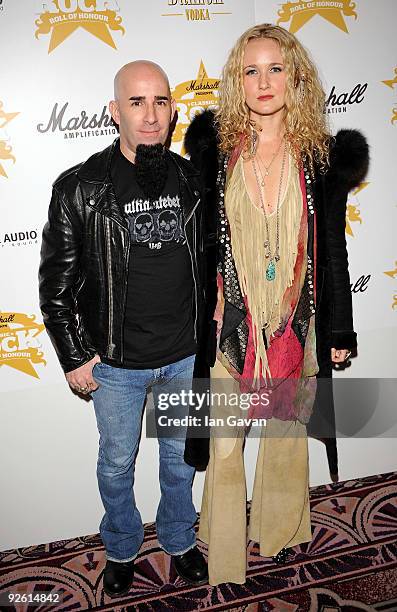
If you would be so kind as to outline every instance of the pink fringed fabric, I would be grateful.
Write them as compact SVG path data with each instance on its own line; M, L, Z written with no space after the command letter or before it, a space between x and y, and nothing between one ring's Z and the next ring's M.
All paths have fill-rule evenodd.
M261 376L259 389L254 380L255 363L256 359L251 315L245 298L245 303L247 310L246 322L249 329L249 334L243 373L239 374L225 359L219 350L218 357L233 377L239 381L241 393L255 393L255 399L247 416L251 418L268 418L275 417L281 420L298 420L305 423L309 420L315 395L316 385L315 375L318 369L316 355L314 324L314 317L311 318L305 347L302 347L291 326L302 288L307 264L306 246L307 242L307 206L304 177L302 170L299 177L302 194L303 206L298 241L298 248L294 271L294 280L292 285L285 290L282 302L282 320L280 326L271 337L266 351L271 377L265 379ZM218 322L218 332L220 333L223 316L222 277L218 274L218 301L215 317ZM269 399L258 401L261 396Z

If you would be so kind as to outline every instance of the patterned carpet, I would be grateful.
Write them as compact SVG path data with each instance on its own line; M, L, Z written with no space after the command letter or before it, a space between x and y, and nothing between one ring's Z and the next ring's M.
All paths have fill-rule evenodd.
M0 610L24 612L37 611L108 610L114 612L223 610L245 612L316 612L397 611L397 472L310 489L313 542L294 548L287 564L282 567L276 566L273 561L259 556L257 545L251 543L249 547L249 568L246 585L223 584L218 587L195 587L186 585L170 567L169 558L159 549L153 524L147 525L145 541L137 561L134 584L130 594L116 601L103 594L101 573L104 566L104 551L98 535L94 535L42 545L13 550L0 553ZM4 605L7 592L34 596L38 592L47 594L62 593L62 603Z

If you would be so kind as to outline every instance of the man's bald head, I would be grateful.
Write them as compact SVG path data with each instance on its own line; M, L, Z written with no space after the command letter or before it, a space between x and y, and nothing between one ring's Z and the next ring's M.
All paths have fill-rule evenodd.
M109 105L112 118L119 127L121 152L134 163L137 144L164 144L167 140L171 124L176 108L175 101L171 99L171 95L168 77L162 68L153 62L145 60L139 60L124 65L117 73L114 80L114 98Z
M164 70L156 63L146 60L137 60L126 64L116 73L114 80L114 98L117 102L120 98L122 90L128 85L128 83L134 80L147 79L151 79L155 78L163 80L165 83L170 96L170 87L168 77Z

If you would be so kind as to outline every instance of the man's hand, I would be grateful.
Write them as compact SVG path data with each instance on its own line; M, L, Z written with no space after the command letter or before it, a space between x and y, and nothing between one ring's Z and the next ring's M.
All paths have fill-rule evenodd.
M97 389L99 386L95 381L92 375L93 368L95 364L101 361L99 355L95 355L91 360L82 366L72 371L65 374L66 379L72 389L77 392L85 395Z
M339 349L331 348L331 360L335 363L340 363L344 362L348 360L351 354L351 351L347 349Z

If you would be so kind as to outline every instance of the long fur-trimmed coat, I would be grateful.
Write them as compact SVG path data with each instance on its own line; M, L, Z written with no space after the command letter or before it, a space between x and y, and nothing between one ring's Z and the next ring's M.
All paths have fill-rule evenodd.
M368 168L369 159L367 142L361 133L355 130L340 130L332 141L330 152L330 166L325 175L316 170L314 179L305 171L306 191L314 208L316 220L316 247L312 246L312 252L316 254L316 307L315 320L317 355L319 367L318 378L325 378L329 381L319 385L312 418L307 431L316 437L332 436L335 428L334 410L331 379L332 373L331 348L356 350L357 342L353 327L352 304L345 233L346 204L348 193L363 180ZM207 307L205 333L199 346L195 369L195 377L201 380L209 377L209 369L215 358L215 326L212 319L217 297L216 278L217 265L226 255L218 241L219 214L222 214L225 177L227 160L219 154L213 112L206 111L194 118L188 129L185 139L185 147L194 165L201 171L206 193L205 218L207 232ZM242 329L237 330L239 325L244 325L245 312L241 302L225 295L225 311L223 324L227 331L227 340L224 344L226 356L229 346L234 355L239 355L238 340L243 336ZM184 459L198 469L205 469L209 454L208 438L190 437L188 432ZM305 286L301 302L296 309L300 311L300 319L311 316L310 309L305 316ZM299 337L304 327L296 325L296 332ZM309 242L314 233L310 228L310 218L309 214Z

